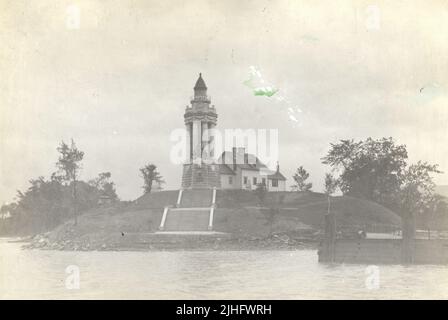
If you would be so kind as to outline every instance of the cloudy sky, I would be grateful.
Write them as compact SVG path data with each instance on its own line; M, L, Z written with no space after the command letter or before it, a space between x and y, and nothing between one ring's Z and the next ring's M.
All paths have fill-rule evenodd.
M85 155L82 178L88 179L103 171L110 171L121 199L135 199L142 191L138 168L149 161L157 164L167 183L166 189L174 189L180 186L181 167L171 164L169 155L172 144L169 139L172 129L183 127L183 114L199 72L203 75L219 115L218 128L279 128L280 167L288 179L300 164L310 171L315 191L321 191L323 175L328 169L319 162L331 143L339 139L393 136L397 142L407 145L411 161L424 160L439 164L448 173L448 60L448 4L444 1L239 1L32 1L0 1L0 202L11 201L18 189L27 189L29 178L48 176L54 171L59 141L73 138ZM242 83L248 79L251 67L257 67L265 84L278 88L279 92L270 98L256 95ZM442 174L435 180L440 184L448 184L448 174Z

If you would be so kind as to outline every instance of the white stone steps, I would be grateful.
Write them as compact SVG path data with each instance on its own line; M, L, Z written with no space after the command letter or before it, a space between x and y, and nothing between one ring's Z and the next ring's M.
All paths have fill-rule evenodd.
M181 211L209 211L210 209L210 207L189 207L183 208L183 207L181 208L169 208L170 212Z
M212 235L216 236L223 235L227 235L229 234L224 232L210 231L158 231L153 234L158 235Z
M159 230L165 234L169 234L166 232L212 232L216 198L216 188L211 189L200 189L180 190L178 194L176 205L175 207L165 207L163 213L160 225Z

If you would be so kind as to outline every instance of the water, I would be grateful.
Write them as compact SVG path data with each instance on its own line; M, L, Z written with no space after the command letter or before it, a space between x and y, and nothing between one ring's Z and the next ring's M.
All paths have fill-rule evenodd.
M374 273L369 273L368 265L325 265L317 263L317 254L315 250L292 251L282 251L156 252L72 252L29 250L21 250L19 243L8 243L4 240L0 240L0 298L65 299L262 299L448 299L448 266L411 266L389 265L379 266L379 282L372 281ZM66 289L66 280L70 275L66 273L66 268L70 265L78 266L80 273L80 289Z

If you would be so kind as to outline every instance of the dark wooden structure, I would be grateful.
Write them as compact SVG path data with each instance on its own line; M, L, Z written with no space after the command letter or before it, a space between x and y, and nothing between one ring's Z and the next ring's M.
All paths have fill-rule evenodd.
M403 220L402 227L402 239L371 239L367 238L351 239L338 238L336 228L336 220L334 214L327 214L325 217L325 235L320 244L318 254L319 262L326 263L340 263L399 264L448 264L448 239L415 239L415 219L411 216Z

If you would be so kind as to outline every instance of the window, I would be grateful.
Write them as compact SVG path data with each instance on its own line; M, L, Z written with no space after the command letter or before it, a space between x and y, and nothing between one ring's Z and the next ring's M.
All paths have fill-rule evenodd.
M231 176L228 177L228 182L229 184L233 184L233 177Z
M257 177L253 177L253 185L257 185Z
M243 177L244 184L246 185L248 182L248 178L247 177Z
M272 179L272 187L278 187L278 179Z
M262 178L262 185L265 185L266 187L266 178Z

